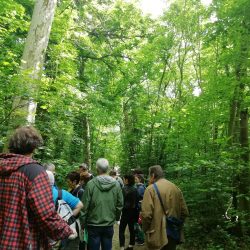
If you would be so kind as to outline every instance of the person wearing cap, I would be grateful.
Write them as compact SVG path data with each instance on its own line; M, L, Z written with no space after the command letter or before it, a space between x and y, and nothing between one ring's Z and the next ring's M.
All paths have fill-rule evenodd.
M123 194L118 182L113 178L107 174L109 166L108 160L104 158L97 159L96 166L98 176L89 181L84 192L82 201L84 205L83 211L80 217L81 223L87 227L88 235L88 245L89 249L94 250L99 250L101 245L102 250L112 250L112 240L114 231L113 228L114 223L120 219L121 211L123 207Z

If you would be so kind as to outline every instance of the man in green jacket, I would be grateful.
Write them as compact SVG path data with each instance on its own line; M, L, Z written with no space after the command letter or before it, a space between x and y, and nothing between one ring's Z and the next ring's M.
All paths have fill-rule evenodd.
M101 158L97 160L96 165L98 176L89 181L84 192L82 201L84 205L83 211L80 218L81 222L88 231L88 243L89 249L94 250L99 250L101 245L102 250L112 250L112 240L114 231L113 228L114 223L120 219L121 211L123 207L123 198L122 191L117 181L111 177L107 175L107 173L109 166L107 159Z

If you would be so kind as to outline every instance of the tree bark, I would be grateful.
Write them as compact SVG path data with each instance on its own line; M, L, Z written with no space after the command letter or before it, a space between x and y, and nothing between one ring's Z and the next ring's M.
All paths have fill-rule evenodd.
M85 163L89 166L89 169L91 169L91 140L90 129L89 120L86 115L85 115L83 119L83 123L84 133L83 137L84 139L84 159Z
M52 24L56 7L57 0L37 0L34 9L29 32L27 37L23 54L20 67L20 82L18 92L18 96L14 97L11 119L11 125L10 129L18 125L31 124L35 123L35 118L37 103L36 99L38 94L39 86L39 82L41 78L45 52L47 48Z

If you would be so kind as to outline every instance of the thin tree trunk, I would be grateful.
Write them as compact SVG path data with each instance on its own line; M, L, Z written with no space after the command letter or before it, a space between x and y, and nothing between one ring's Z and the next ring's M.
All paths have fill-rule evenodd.
M91 140L90 129L89 120L85 114L85 117L83 119L84 135L83 138L84 136L84 142L85 140L84 147L85 156L84 158L86 163L89 167L90 170L91 168Z

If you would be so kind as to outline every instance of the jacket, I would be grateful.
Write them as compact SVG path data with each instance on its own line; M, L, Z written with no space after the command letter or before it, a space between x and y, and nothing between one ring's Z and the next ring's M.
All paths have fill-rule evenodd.
M0 245L2 250L26 250L49 249L48 241L48 237L54 240L57 240L67 238L72 232L68 225L62 220L56 212L52 199L51 188L48 177L43 167L29 157L15 154L0 154Z
M147 249L154 250L158 250L167 245L168 241L166 233L166 218L156 192L154 189L153 185L149 185L145 191L144 196L142 203L142 226L145 233L146 245ZM181 191L176 185L169 181L165 179L159 179L156 183L163 201L164 207L168 216L173 216L179 219L185 220L188 215L188 210L184 199Z
M82 201L84 205L83 211L80 216L80 220L83 225L96 226L112 226L115 222L115 221L120 219L121 211L123 207L123 198L122 191L120 187L118 182L113 178L109 176L105 175L101 175L94 178L88 182L86 188L84 192Z
M137 189L133 186L131 186L125 185L122 190L123 191L124 203L123 209L133 209L137 208L138 204L138 198Z

